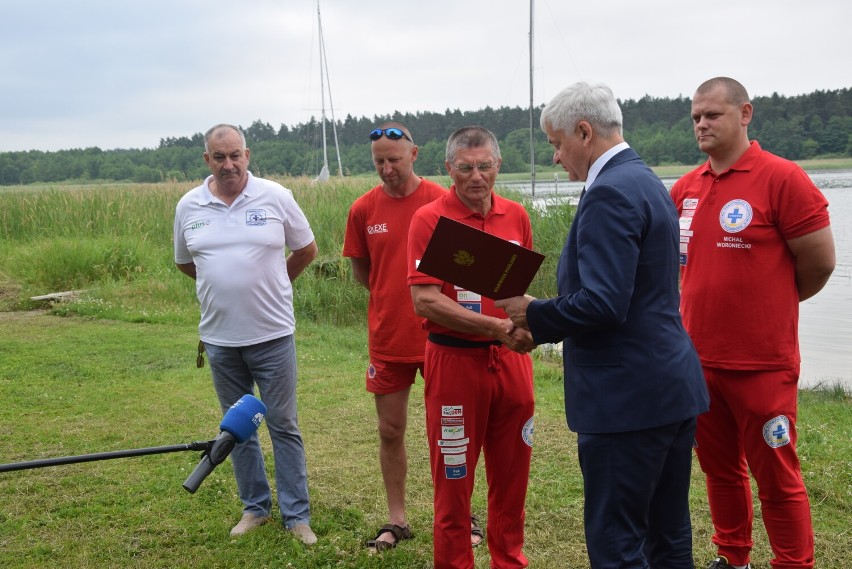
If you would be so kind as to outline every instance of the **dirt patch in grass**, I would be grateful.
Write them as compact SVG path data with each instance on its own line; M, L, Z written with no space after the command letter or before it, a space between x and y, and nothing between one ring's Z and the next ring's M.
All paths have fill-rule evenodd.
M11 280L6 278L0 272L0 311L9 311L13 309L18 302L21 288L18 284Z

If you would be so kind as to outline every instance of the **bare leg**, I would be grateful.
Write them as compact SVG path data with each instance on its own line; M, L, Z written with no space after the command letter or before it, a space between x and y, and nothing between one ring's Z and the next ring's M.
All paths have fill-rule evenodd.
M389 394L375 394L375 402L378 420L379 443L379 461L386 492L389 517L389 523L403 527L407 524L405 513L405 488L407 473L407 453L405 445L405 433L407 425L407 416L410 386L401 391ZM394 542L392 533L384 533L378 537L378 541ZM482 541L482 537L471 534L471 546L477 546Z
M378 420L379 443L379 460L386 491L389 517L389 523L404 527L407 523L405 513L405 487L407 472L407 454L405 444L405 433L407 425L407 415L410 386L403 390L389 394L375 394L375 401ZM384 533L378 539L382 541L394 542L394 536L389 533Z

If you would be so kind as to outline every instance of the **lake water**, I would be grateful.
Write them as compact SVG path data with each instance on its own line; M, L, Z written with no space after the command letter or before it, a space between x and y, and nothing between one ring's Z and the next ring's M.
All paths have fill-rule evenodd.
M800 347L802 358L800 382L803 386L813 386L823 383L841 383L852 390L852 171L837 172L817 172L809 174L828 200L837 259L836 268L824 289L815 296L800 304Z
M800 304L800 348L802 359L800 382L801 387L840 383L852 391L852 170L809 172L810 177L828 199L832 230L835 242L837 261L835 270L824 289L814 297ZM542 207L555 200L576 201L583 186L582 182L538 178L536 182L536 203ZM500 183L507 187L529 193L531 184L527 183ZM665 178L664 182L670 188L677 178Z

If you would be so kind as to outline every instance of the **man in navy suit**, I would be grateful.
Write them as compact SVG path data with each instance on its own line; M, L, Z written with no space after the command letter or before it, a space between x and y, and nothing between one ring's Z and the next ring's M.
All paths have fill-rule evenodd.
M592 569L692 569L692 529L688 504L692 451L697 415L708 410L708 397L698 356L683 326L679 312L678 270L679 217L664 185L622 138L622 112L608 86L577 83L560 92L543 110L540 123L554 149L554 162L560 163L572 179L586 181L557 270L558 297L540 301L526 295L499 302L516 326L530 329L536 344L563 341L565 404L569 428L578 433L579 461L584 480L584 520L588 553Z

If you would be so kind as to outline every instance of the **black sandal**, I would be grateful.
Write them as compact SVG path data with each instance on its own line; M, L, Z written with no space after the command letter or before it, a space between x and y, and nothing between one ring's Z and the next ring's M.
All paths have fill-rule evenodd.
M400 541L413 538L413 534L409 526L401 526L393 524L388 524L381 527L374 539L366 541L366 547L375 549L378 553L386 550L395 548ZM395 539L394 543L377 539L385 533L391 533Z
M472 541L471 545L474 549L484 542L484 530L479 526L480 522L477 516L471 515L471 536L477 536L481 539L475 545Z

